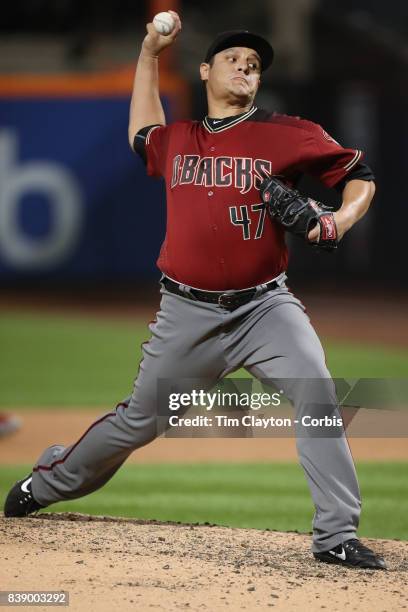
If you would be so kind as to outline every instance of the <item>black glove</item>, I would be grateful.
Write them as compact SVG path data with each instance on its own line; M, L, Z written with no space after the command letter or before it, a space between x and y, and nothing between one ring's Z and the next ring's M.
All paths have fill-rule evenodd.
M263 181L260 188L261 197L271 218L280 223L289 232L301 237L311 245L327 251L332 251L337 248L338 240L338 234L335 220L330 208L306 196L301 195L298 191L287 186L275 176L271 176ZM318 242L310 242L307 235L318 223L320 227L320 236Z

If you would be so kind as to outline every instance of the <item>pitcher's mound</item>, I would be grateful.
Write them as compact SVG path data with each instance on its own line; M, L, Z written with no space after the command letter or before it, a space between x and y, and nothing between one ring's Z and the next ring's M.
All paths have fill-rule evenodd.
M389 566L389 572L349 569L327 565L314 560L310 552L310 535L159 522L64 513L60 514L42 514L36 517L23 519L0 519L2 547L1 572L2 590L68 591L70 610L87 611L136 610L232 610L328 610L391 611L407 607L408 542L381 540L363 540L372 548L384 556Z

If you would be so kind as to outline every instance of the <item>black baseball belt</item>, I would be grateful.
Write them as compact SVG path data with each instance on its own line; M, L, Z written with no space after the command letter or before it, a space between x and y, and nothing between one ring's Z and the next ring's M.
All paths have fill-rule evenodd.
M160 281L169 292L185 298L218 305L228 310L232 311L252 300L255 296L259 296L263 294L279 287L279 283L275 280L269 282L258 287L254 287L242 290L227 292L205 291L191 288L176 282L165 276Z

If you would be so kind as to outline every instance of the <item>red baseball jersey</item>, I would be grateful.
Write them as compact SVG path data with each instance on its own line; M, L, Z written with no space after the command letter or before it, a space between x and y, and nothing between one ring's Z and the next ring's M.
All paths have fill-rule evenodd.
M181 121L165 126L152 126L145 134L145 150L148 174L165 177L167 205L167 225L166 234L157 263L160 270L174 280L199 289L216 290L241 289L254 286L273 279L287 268L288 256L283 227L268 218L258 190L263 179L272 174L281 175L291 185L304 173L312 175L329 187L334 186L352 170L362 157L362 151L344 148L315 123L296 117L267 112L254 107L246 113L223 120Z

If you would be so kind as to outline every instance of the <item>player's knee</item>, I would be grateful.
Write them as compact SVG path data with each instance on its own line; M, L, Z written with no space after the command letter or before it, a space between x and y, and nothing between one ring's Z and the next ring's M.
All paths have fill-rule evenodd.
M299 352L295 359L294 368L296 371L296 376L300 378L309 378L313 379L326 378L330 378L330 374L327 367L323 350L319 351L307 347Z
M122 413L122 421L121 428L128 441L129 445L135 449L145 445L152 441L160 434L158 426L158 422L156 417L152 415L146 415L136 411L132 411L130 404L129 409Z
M135 448L139 448L143 446L148 444L158 437L159 433L156 424L155 424L150 427L145 427L141 430L138 431L135 437Z

